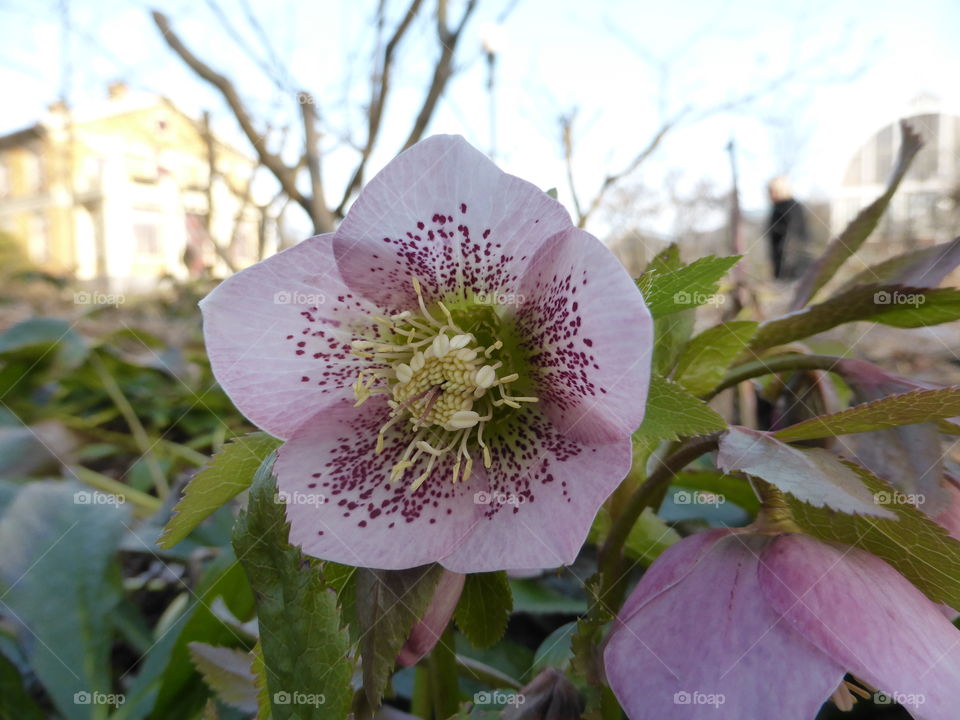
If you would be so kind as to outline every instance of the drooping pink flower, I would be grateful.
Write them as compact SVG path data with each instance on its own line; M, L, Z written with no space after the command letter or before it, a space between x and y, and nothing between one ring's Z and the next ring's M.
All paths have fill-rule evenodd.
M553 567L573 561L601 504L625 476L631 462L630 435L642 420L649 374L653 325L640 293L614 257L596 238L574 227L562 206L531 184L503 172L460 137L436 136L421 142L392 161L363 190L336 233L313 238L231 277L202 301L206 342L215 376L240 410L255 424L285 441L274 468L281 491L316 497L317 502L290 503L291 540L313 555L354 565L393 569L437 562L456 572Z
M869 470L890 483L910 501L933 518L950 506L950 497L943 485L944 463L939 430L934 422L925 422L847 436L835 439L840 448ZM846 358L837 362L833 370L842 376L851 389L856 403L873 401L895 394L936 389L935 385L919 382L890 373L869 362L852 358Z
M466 576L462 574L444 571L428 607L422 618L415 624L398 656L397 663L404 667L413 666L433 649L453 616L464 587Z
M822 704L839 690L846 672L903 705L918 719L952 720L960 706L960 632L947 621L935 605L887 563L859 549L825 544L800 534L762 535L742 530L718 530L696 534L671 547L651 566L621 610L603 654L609 683L631 720L776 718L780 720L814 720Z

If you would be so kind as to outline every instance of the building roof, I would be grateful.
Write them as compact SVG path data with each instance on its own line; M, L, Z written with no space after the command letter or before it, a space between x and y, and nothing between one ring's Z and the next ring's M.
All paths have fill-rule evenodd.
M42 124L36 123L28 127L13 132L6 135L0 136L0 150L12 148L21 146L33 140L39 139L43 137L46 131Z

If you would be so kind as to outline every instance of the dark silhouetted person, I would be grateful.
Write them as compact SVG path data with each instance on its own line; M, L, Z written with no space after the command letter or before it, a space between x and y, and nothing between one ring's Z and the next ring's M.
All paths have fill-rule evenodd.
M789 184L785 178L777 177L770 181L768 188L772 206L767 232L770 243L774 278L786 280L794 279L800 276L808 263L807 248L809 241L805 207L794 199Z

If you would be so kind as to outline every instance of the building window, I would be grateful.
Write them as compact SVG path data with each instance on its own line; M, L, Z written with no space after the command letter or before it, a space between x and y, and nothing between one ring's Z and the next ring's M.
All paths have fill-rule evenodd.
M49 226L47 218L45 214L41 212L36 212L30 216L28 224L28 253L31 260L37 263L43 264L50 260L50 249Z
M162 218L159 213L151 211L136 211L134 216L133 233L135 254L139 257L159 257L162 253Z
M878 184L884 184L889 176L893 162L894 142L894 125L888 125L877 134L874 159L874 182Z
M40 153L36 151L28 151L24 159L25 186L28 192L34 194L41 194L45 191L46 183L44 168L43 159Z
M927 180L936 176L938 171L939 131L939 115L928 114L916 116L910 119L915 128L924 140L925 144L918 153L911 166L908 177L918 180Z

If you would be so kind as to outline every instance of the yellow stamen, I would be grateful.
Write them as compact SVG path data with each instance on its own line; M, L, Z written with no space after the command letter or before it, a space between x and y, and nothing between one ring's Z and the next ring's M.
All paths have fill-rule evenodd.
M474 460L472 448L480 452L485 467L492 467L492 453L483 436L485 426L499 407L520 408L522 403L536 402L538 398L511 396L506 387L520 379L518 372L497 376L504 363L493 356L505 346L499 339L486 346L480 344L475 335L460 328L444 302L436 302L444 320L440 320L427 309L419 280L413 276L412 281L420 314L404 311L385 318L379 316L372 318L380 330L377 338L354 340L351 346L354 355L372 361L376 366L361 370L353 387L357 406L376 394L388 394L390 415L377 434L375 453L384 451L386 431L396 427L406 427L413 431L411 440L389 472L389 482L396 482L421 461L426 460L425 469L410 484L409 491L414 492L428 479L439 461L453 455L452 483L467 482L471 476ZM429 441L423 437L426 431L431 434Z

